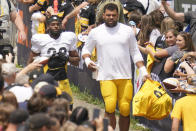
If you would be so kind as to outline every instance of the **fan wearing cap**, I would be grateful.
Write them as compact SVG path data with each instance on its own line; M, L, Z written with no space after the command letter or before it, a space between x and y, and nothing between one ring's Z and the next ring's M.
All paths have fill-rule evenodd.
M72 94L67 76L67 62L69 62L73 65L78 65L79 59L78 54L76 50L76 37L74 33L72 32L62 32L61 24L61 20L58 16L54 15L47 19L47 23L46 21L47 27L47 34L37 34L33 35L31 40L32 46L30 55L29 59L29 63L33 61L33 57L38 56L43 57L47 57L49 58L48 63L44 66L43 71L44 69L44 73L48 73L54 76L55 80L57 80L59 84L59 89L60 87L61 91L66 92L71 96L72 96Z

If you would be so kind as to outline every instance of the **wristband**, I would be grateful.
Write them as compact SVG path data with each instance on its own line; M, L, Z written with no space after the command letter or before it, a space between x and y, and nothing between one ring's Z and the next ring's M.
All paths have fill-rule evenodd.
M147 70L145 66L143 66L139 68L140 73L141 71L141 76L143 77L147 75L148 75L148 74Z
M84 60L87 67L89 67L87 66L91 63L91 59L88 57L87 56Z

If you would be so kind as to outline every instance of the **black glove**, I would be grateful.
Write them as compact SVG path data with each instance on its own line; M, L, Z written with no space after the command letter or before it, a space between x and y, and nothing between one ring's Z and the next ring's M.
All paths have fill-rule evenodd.
M66 63L69 59L69 55L65 52L66 53L59 52L58 55L62 61L66 61Z
M50 58L48 62L48 64L49 70L48 68L47 73L52 74L50 75L54 76L55 80L63 80L67 78L67 76L65 68L65 64L67 63L69 55L68 57L64 51L63 53L59 52L60 53L53 54Z

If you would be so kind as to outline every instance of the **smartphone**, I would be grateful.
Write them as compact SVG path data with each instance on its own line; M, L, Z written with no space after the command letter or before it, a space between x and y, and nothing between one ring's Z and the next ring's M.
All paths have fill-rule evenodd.
M100 113L100 109L95 108L93 111L93 120L97 118L99 118Z
M109 121L107 118L104 118L103 121L103 131L108 131L108 127Z

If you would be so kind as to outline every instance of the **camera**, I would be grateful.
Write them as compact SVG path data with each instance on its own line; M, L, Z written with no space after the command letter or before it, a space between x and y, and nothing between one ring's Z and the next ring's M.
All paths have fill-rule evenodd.
M4 57L10 53L14 56L13 47L10 45L0 45L0 54L2 54L4 60L6 58ZM12 59L12 61L13 61L13 60Z
M93 111L93 120L97 118L99 118L100 113L100 109L95 108Z
M8 54L11 53L11 48L9 47L4 47L2 50L2 52L3 56Z

